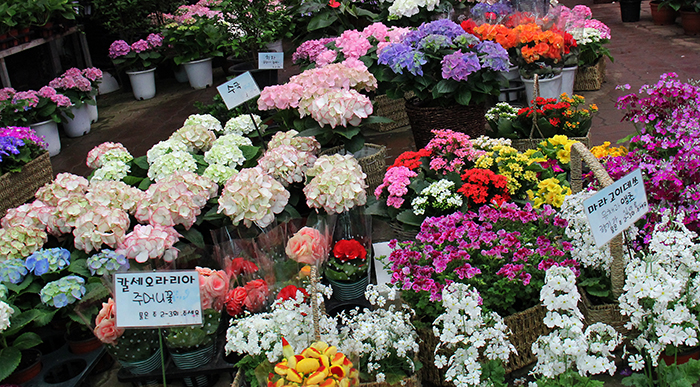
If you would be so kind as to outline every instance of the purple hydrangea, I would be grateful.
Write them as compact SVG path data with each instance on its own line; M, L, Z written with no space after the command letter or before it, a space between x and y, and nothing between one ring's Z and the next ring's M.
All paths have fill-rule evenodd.
M414 46L425 37L429 35L443 35L449 38L453 39L466 33L460 25L448 19L440 19L429 23L424 23L417 29L408 33L403 40L404 43Z
M22 140L9 136L4 136L0 138L0 162L4 161L3 160L3 156L16 155L20 153L19 147L25 146Z
M131 51L131 47L126 41L122 40L116 40L110 45L109 50L108 56L112 59L127 55Z
M431 34L426 36L417 43L418 48L422 50L426 49L436 51L442 48L446 48L452 46L452 39L446 36L442 35Z
M139 53L147 51L151 48L149 44L146 40L141 39L135 42L131 45L131 49L136 53Z
M396 43L385 47L379 55L378 59L378 63L390 66L393 71L398 74L403 74L403 70L406 69L412 74L416 76L423 76L423 71L421 66L428 62L422 52L413 49L409 46L401 43Z
M147 36L146 40L151 47L154 48L160 47L162 46L163 38L160 34L156 34L152 33Z
M479 58L475 52L462 53L460 49L454 53L445 56L442 61L442 77L445 79L452 79L456 81L460 81L467 80L469 75L481 69L481 66L479 62Z
M508 71L509 67L509 56L507 51L500 44L490 41L484 41L478 44L476 48L480 55L482 66L497 71Z

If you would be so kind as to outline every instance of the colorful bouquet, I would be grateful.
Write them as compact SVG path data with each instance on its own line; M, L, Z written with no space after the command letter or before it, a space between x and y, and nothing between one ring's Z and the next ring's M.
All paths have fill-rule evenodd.
M11 88L5 88L0 91L0 125L6 126L29 125L49 120L60 123L62 119L62 113L68 114L72 105L71 99L64 95L59 93L53 88L49 86L44 86L38 91L30 90L17 92Z
M17 172L21 171L22 167L43 153L48 148L43 139L37 136L32 128L8 126L0 129L0 175L9 172Z
M117 40L112 43L109 48L109 57L118 68L123 68L129 71L141 71L153 68L158 65L162 58L161 50L163 49L163 37L159 34L148 34L147 39L141 39L129 45L125 40Z
M94 105L95 103L93 99L98 93L97 86L101 80L103 75L101 70L97 68L89 68L82 70L76 68L72 68L67 70L60 76L49 82L48 86L53 88L58 92L68 97L72 103L76 108L82 106L83 104Z
M441 19L429 23L425 23L405 35L399 43L393 43L383 48L378 57L378 63L392 70L392 77L379 81L390 81L392 86L386 93L393 98L403 98L406 92L413 92L419 101L427 106L447 106L455 104L465 105L482 103L491 95L498 95L502 86L499 72L509 70L508 53L500 44L490 41L482 41L475 36L467 33L457 24L447 19Z
M587 67L595 65L603 56L607 56L612 62L614 59L606 46L611 38L610 28L598 20L592 18L592 12L587 6L579 4L570 10L564 6L562 8L560 24L565 25L566 31L572 35L577 47L579 51L578 58L578 63L579 67Z
M519 37L519 44L517 49L519 53L516 64L518 65L521 76L526 79L532 79L534 74L538 74L540 78L550 78L560 74L564 65L563 54L564 54L565 40L563 33L557 30L544 30L538 25L534 23L527 23L515 27Z
M194 5L180 5L174 15L168 14L162 15L165 23L162 33L163 43L174 51L173 58L175 64L218 56L223 56L223 50L229 39L229 32L221 11L217 8L209 8L213 2L206 0L200 0Z

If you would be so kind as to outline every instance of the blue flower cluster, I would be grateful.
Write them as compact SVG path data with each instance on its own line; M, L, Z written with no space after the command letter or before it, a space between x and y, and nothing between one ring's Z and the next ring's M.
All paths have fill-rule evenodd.
M508 52L499 44L495 42L486 40L480 43L475 47L480 54L482 66L497 71L508 71L510 65Z
M28 272L23 260L19 259L8 259L1 263L0 264L0 282L9 282L13 284L17 284L23 281Z
M483 18L487 14L494 14L497 16L505 16L510 14L514 11L509 1L504 1L493 4L483 3L478 3L471 8L470 12L471 18Z
M19 147L21 147L25 145L22 140L14 137L8 136L2 136L0 139L0 162L2 162L4 156L16 155L20 153Z
M130 266L127 258L123 255L119 254L112 250L108 249L103 249L101 252L93 255L87 259L87 266L92 275L110 275L115 272L127 270Z
M54 272L59 271L70 265L70 251L64 248L51 248L49 249L42 249L35 252L26 258L25 265L27 269L35 275L40 276L49 272Z
M460 49L454 53L445 56L442 61L442 75L443 79L453 79L457 81L467 80L469 75L481 69L481 68L477 54L473 52L462 53Z
M62 278L58 280L47 283L40 291L41 302L47 305L52 305L57 308L61 308L73 303L81 298L86 293L86 289L84 286L85 280L78 276L71 275Z
M425 56L422 52L413 49L408 45L401 43L396 43L388 46L382 50L378 57L378 63L381 64L388 65L396 74L403 74L403 69L405 69L415 76L423 76L422 65L427 63Z

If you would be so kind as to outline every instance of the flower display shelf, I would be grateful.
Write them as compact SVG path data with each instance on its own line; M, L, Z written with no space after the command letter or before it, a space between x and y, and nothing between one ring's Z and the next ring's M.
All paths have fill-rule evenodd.
M599 90L602 86L602 84L605 80L605 72L606 70L605 57L601 57L596 63L595 65L585 68L579 67L576 73L574 84L574 91L588 91Z
M210 362L196 369L185 370L181 370L177 368L170 358L166 358L166 378L168 382L175 380L181 380L189 376L194 383L194 387L202 387L196 384L201 379L196 376L206 376L206 383L212 386L221 373L229 373L233 378L236 370L234 364L229 363L225 360L224 345L218 345ZM118 371L117 376L118 380L123 383L130 383L135 387L143 385L148 382L155 380L162 381L162 374L160 369L147 374L135 375L123 368ZM215 341L217 343L225 343L225 329Z
M82 385L103 356L106 354L106 349L102 346L95 350L84 354L75 354L70 351L68 344L65 344L57 350L42 356L42 368L39 374L35 377L23 384L24 387L72 387Z
M570 161L572 181L571 188L574 193L580 192L582 188L582 161L587 164L602 187L607 187L613 183L612 179L598 160L583 143L573 143ZM582 297L580 307L585 319L586 324L590 325L597 322L601 322L609 325L625 336L629 332L624 326L628 321L627 317L623 316L618 303L593 305L587 297L585 291L580 291ZM610 268L612 292L615 299L619 298L622 292L625 280L625 262L621 235L617 235L609 242L610 250L613 260Z
M373 100L374 110L374 115L391 119L395 122L385 123L369 124L370 128L379 132L385 132L410 125L406 113L404 99L392 99L385 95L379 95Z
M368 187L366 190L368 196L373 196L375 190L383 181L386 165L385 161L386 157L386 147L382 145L366 143L360 151L352 153L361 167L363 172L367 175L366 180ZM339 146L322 151L320 155L328 155L337 154L346 155L348 152L341 146Z
M23 166L21 172L11 173L6 173L0 176L0 216L4 216L7 210L18 206L33 198L38 188L53 180L53 170L48 152L43 152L40 156Z

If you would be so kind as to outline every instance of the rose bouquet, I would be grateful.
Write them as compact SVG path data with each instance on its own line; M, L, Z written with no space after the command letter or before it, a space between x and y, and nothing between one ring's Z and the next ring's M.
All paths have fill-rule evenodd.
M79 107L84 104L93 105L95 104L94 98L98 92L97 85L102 77L102 71L96 68L89 68L82 70L76 68L72 68L67 70L60 76L49 82L48 86L69 98L74 107Z
M57 92L53 87L45 86L38 91L30 90L17 92L11 88L5 88L0 91L0 121L1 125L6 126L29 125L49 120L59 123L62 119L62 113L68 114L69 110L72 105L70 98Z
M393 43L383 48L378 57L378 63L392 70L391 77L379 81L390 81L392 86L386 93L393 98L403 98L407 92L412 92L425 106L447 106L455 104L465 105L482 103L491 95L497 96L504 80L498 72L509 70L508 53L500 44L490 41L482 41L474 35L467 33L457 24L445 18L428 23L423 23L420 27L405 34L399 43Z
M22 167L40 155L45 151L47 146L43 139L38 137L31 128L17 127L0 128L0 175L9 172L17 172L21 171Z
M109 57L118 68L123 68L129 71L141 71L153 68L162 60L163 38L160 34L152 34L148 35L146 39L141 39L131 44L123 40L117 40L112 43L109 48Z
M172 49L173 61L178 65L185 62L219 56L223 56L223 50L229 38L229 32L220 9L210 5L214 3L207 0L200 0L194 5L181 5L174 14L163 14L165 24L162 31L163 43Z

